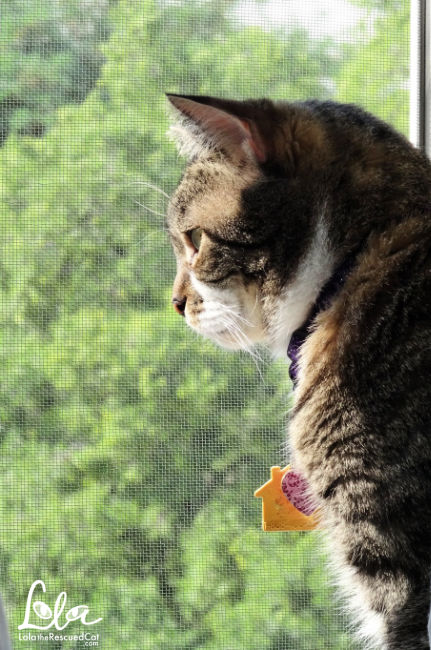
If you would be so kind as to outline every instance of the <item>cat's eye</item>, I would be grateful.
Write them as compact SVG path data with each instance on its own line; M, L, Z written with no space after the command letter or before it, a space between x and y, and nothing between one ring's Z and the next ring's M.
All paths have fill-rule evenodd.
M196 250L199 251L202 235L202 229L200 228L195 228L189 233L191 241Z

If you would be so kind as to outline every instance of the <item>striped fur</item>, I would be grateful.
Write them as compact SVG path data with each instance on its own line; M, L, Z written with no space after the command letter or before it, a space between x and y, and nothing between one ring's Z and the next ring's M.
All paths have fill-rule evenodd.
M168 224L179 268L173 294L184 300L187 323L225 347L249 349L258 342L282 355L294 328L304 322L322 286L343 258L356 252L356 262L344 286L315 321L302 350L294 405L289 424L289 441L295 465L309 481L313 496L321 508L333 563L365 646L389 650L420 650L429 648L427 624L430 597L431 543L431 166L425 157L389 126L354 106L314 101L293 104L263 100L240 102L205 97L171 98L181 126L182 149L192 156L169 207ZM190 261L185 254L193 228L203 229L201 245Z

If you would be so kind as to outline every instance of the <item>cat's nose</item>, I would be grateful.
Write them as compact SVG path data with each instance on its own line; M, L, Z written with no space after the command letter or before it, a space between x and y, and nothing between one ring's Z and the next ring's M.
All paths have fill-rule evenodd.
M173 297L172 302L175 309L180 315L184 316L184 314L185 310L187 299L186 297L177 298L179 297Z

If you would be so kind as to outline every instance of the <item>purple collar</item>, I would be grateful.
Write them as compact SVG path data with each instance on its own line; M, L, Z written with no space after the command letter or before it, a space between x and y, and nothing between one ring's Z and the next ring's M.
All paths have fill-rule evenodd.
M357 253L348 256L336 269L333 274L323 287L305 323L293 333L289 342L287 350L287 355L291 362L289 369L289 375L295 388L297 380L300 350L311 330L311 326L318 313L328 307L332 299L344 284L353 266L356 259Z

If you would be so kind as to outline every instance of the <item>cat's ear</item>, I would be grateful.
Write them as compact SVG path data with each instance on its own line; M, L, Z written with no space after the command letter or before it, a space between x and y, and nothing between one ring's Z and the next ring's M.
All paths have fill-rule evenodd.
M170 130L170 134L177 143L180 153L192 157L203 151L218 150L225 151L235 159L245 154L262 164L267 158L267 153L264 143L255 123L249 118L235 114L235 107L242 104L238 102L208 97L186 96L167 94L168 99L175 110L174 117L175 121Z

